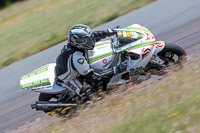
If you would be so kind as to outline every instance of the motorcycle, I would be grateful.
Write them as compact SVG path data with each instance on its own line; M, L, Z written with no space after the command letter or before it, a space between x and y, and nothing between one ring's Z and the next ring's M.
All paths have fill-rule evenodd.
M89 58L88 62L93 69L98 72L99 71L106 70L114 67L118 65L122 62L126 61L128 65L126 71L120 73L112 77L106 81L101 81L101 83L95 83L96 86L105 85L107 88L109 84L115 84L122 83L122 81L127 81L130 79L129 77L137 75L143 72L148 70L155 69L160 70L167 67L170 63L177 64L180 66L186 61L186 52L179 46L174 44L166 43L162 41L157 41L151 31L143 26L137 24L133 24L125 28L117 28L113 30L118 34L111 37L111 40L100 41L95 44L95 48L93 50L89 50L88 53ZM86 97L90 94L94 93L94 87L92 83L88 83L84 78L79 79L89 88L82 93L81 96L75 97L70 97L69 90L73 90L69 86L63 87L59 85L55 82L55 75L54 70L56 65L55 63L51 63L41 67L37 69L32 72L25 75L20 78L20 84L22 89L30 90L36 92L40 93L38 101L34 104L31 105L32 109L41 110L45 112L49 112L55 110L61 110L61 112L65 111L71 108L78 106L81 100Z

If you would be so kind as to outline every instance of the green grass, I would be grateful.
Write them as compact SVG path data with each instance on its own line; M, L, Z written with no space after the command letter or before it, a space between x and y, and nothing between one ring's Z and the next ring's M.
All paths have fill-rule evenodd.
M157 85L156 89L151 89L143 96L145 97L138 100L138 104L134 104L130 106L129 111L127 111L129 115L126 115L119 125L110 131L116 133L125 133L123 132L130 133L136 132L149 133L158 133L181 132L200 132L199 124L200 126L200 72L199 68L200 66L199 61L195 66L191 66L177 73L173 74L167 78Z
M109 21L131 10L138 8L147 4L155 0L30 0L26 1L20 2L14 4L10 7L0 11L0 69L18 60L33 54L37 52L47 48L61 41L66 39L68 30L74 25L80 23L88 25L92 28L96 26Z
M195 60L195 64L191 65L178 72L173 73L168 76L160 81L157 81L152 84L144 85L139 85L135 86L131 83L122 86L116 91L111 94L106 96L103 100L98 102L90 107L79 111L81 112L71 119L67 120L56 121L40 131L45 133L48 132L61 132L59 133L67 132L108 133L162 133L177 132L186 133L190 132L199 133L200 131L200 69L200 62Z

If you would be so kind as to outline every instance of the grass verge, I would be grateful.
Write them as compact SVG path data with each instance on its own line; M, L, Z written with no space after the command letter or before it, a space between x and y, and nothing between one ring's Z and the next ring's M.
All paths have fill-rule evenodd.
M94 108L86 112L84 111L80 116L78 120L70 120L63 124L59 129L57 128L60 132L69 131L74 132L96 132L103 133L101 132L122 133L131 133L135 132L150 133L154 133L185 132L200 132L200 89L199 91L200 83L200 71L199 69L200 65L200 61L196 61L195 65L188 66L185 69L175 73L169 74L171 75L161 81L161 82L146 86L142 89L136 89L140 86L137 86L131 89L130 84L122 86L120 88L125 88L130 87L124 92L121 91L125 89L119 89L119 91L112 96L108 97L100 103ZM55 127L48 130L51 131L55 131ZM67 127L71 124L71 128ZM85 113L89 115L84 116Z
M14 4L10 7L0 11L0 54L0 69L18 60L33 54L37 52L47 48L57 43L66 39L67 32L71 26L75 24L80 23L88 25L92 28L96 26L109 21L131 10L136 9L149 3L155 0L90 0L40 0L29 0Z
M62 133L66 132L101 133L107 132L114 133L134 133L132 132L141 133L166 133L173 132L180 133L189 132L196 133L200 132L200 89L199 91L200 83L200 61L196 59L195 63L191 63L192 65L186 67L178 72L173 73L168 76L160 81L155 81L151 85L146 82L138 85L131 83L121 86L117 89L110 95L105 96L103 100L99 101L84 109L81 109L80 112L70 119L63 118L58 120L57 118L50 122L42 122L43 127L39 122L40 128L40 132L45 133L52 133L57 132ZM36 128L32 127L33 128L27 128L27 131L35 131ZM44 129L45 123L46 125Z

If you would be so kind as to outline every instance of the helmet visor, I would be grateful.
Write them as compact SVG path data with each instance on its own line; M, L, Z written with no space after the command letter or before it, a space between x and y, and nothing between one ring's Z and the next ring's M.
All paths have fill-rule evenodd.
M87 40L88 37L81 37L80 39L80 36L77 40L77 43L82 44L86 44Z
M93 35L92 37L92 33L90 36L87 36L81 37L77 39L77 43L78 43L85 47L86 49L91 50L93 49L95 45L95 41Z

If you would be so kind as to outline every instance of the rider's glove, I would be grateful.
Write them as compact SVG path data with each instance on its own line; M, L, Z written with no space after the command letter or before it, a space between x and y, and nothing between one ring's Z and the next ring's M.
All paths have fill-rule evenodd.
M116 67L114 69L114 74L117 74L121 72L126 71L127 67L127 62L123 62L121 63Z
M111 36L117 34L117 32L115 30L111 29L107 29L107 32L109 36Z

